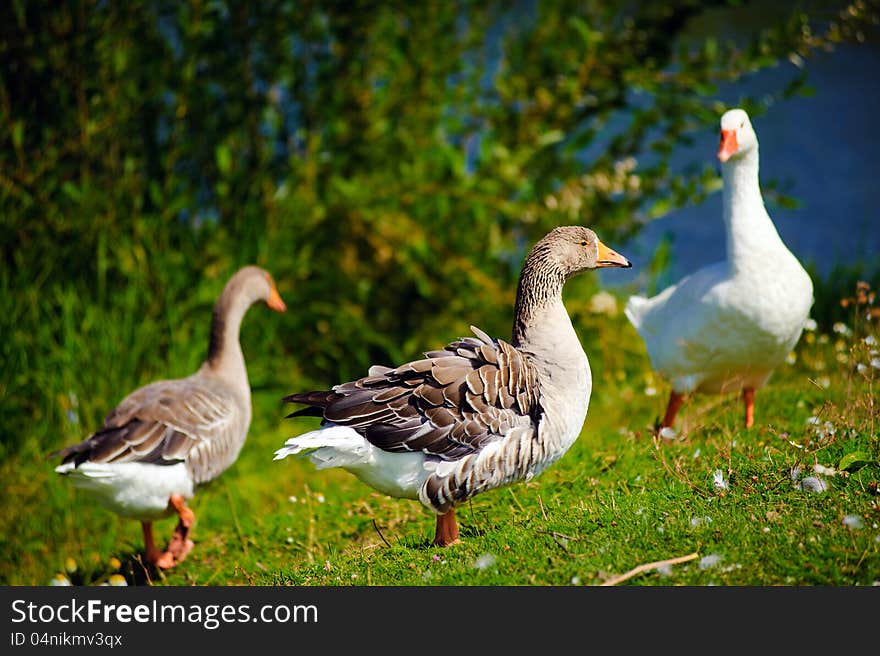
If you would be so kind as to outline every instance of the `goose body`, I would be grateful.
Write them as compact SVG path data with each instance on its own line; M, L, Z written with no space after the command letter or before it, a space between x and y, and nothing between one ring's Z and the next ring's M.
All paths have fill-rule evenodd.
M601 244L592 231L575 225L555 229L535 245L527 257L519 282L512 342L492 338L474 326L474 337L465 337L396 368L373 366L364 378L334 386L331 390L291 394L285 400L309 406L293 415L321 416L322 427L288 440L275 454L276 460L292 455L307 457L317 468L342 467L367 484L388 496L418 500L438 516L434 543L445 546L459 539L453 508L477 494L538 475L567 451L581 432L588 408L592 386L590 365L560 297L567 277L600 266L630 266L626 259Z
M672 392L662 426L671 426L684 395L696 392L712 393L743 392L746 408L746 426L753 425L754 391L762 387L797 342L813 302L813 286L809 275L781 239L765 207L759 185L757 138L745 112L736 108L725 113L721 120L722 143L719 150L723 179L723 215L726 231L727 259L697 271L651 298L631 296L624 311L644 341L653 369L671 383Z
M51 454L63 460L55 470L106 508L122 516L143 522L147 560L160 567L170 567L182 560L192 547L188 532L194 518L185 501L193 497L199 485L215 479L234 463L245 441L251 419L251 395L243 356L239 343L239 329L244 314L253 303L263 299L272 309L283 311L285 307L269 274L259 267L249 266L241 269L230 279L215 305L208 356L196 372L185 378L155 381L130 393L108 414L100 428L84 440ZM177 513L181 520L168 549L163 553L155 547L152 534L152 521Z

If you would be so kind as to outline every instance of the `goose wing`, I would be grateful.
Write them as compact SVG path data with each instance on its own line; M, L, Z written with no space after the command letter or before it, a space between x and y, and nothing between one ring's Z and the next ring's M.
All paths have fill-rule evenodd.
M479 450L486 444L503 438L513 427L535 426L542 413L537 371L526 355L503 340L494 340L477 328L471 326L476 338L466 337L451 343L443 349L426 353L424 358L393 368L372 366L368 376L335 386L332 390L288 395L285 400L310 406L288 416L319 415L327 422L352 427L375 446L390 452L408 452L419 451L447 460L455 460Z
M245 412L236 396L221 383L197 374L188 378L158 381L138 389L127 396L106 416L102 427L83 441L51 454L78 465L83 462L110 463L138 462L163 465L186 462L197 482L208 481L228 466L238 453L249 422L249 413Z

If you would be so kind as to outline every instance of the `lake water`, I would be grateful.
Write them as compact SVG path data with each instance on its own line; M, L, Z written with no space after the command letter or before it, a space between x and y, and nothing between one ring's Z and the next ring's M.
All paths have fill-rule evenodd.
M767 201L767 208L784 242L804 262L813 262L821 274L826 276L835 263L880 260L880 171L877 161L880 139L880 42L838 46L834 51L813 56L804 64L815 95L782 100L771 106L765 114L752 117L760 147L760 177L762 185L775 180L780 191L799 200L797 209L784 209ZM688 273L726 257L720 190L698 205L673 211L647 225L633 241L614 245L635 263L632 270L599 273L607 286L634 285L644 292L647 281L647 266L663 237L672 239L673 263L664 278L673 281ZM733 107L745 95L757 97L779 90L798 69L788 62L720 90L719 99ZM718 126L697 137L693 146L679 151L674 159L679 167L702 158L717 165Z

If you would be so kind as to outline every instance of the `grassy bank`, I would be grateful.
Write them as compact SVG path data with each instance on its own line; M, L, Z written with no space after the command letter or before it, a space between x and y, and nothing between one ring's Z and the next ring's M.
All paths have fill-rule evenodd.
M588 303L569 302L593 367L595 386L582 436L560 462L533 481L481 495L458 511L464 541L448 550L432 547L433 519L417 502L384 498L344 471L315 472L306 461L272 461L273 452L289 436L314 426L316 419L286 419L280 397L289 391L264 369L251 370L255 411L249 438L236 465L194 497L196 547L182 566L163 574L145 569L141 561L140 525L100 509L54 474L44 453L71 440L71 433L34 435L0 466L5 486L0 528L4 558L0 564L0 582L10 585L43 585L60 575L75 584L96 585L123 577L128 584L197 585L598 585L641 564L687 556L687 562L650 569L624 581L636 585L873 585L880 581L880 446L877 389L880 384L877 322L864 320L866 307L850 305L849 320L827 331L806 331L791 358L758 394L754 429L744 430L739 398L695 396L683 407L675 439L653 438L652 428L665 403L668 387L652 376L642 344L620 313L593 314ZM174 519L156 523L163 540L171 533ZM116 394L92 402L114 403Z

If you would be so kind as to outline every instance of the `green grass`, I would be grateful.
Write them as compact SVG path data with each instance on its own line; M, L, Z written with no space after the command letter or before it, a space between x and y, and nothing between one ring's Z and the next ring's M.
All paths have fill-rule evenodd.
M664 408L669 387L653 378L641 343L622 316L588 316L577 306L573 311L594 370L594 392L581 438L559 462L531 482L485 493L457 510L463 541L445 550L431 545L435 520L417 502L385 498L342 470L315 472L308 462L291 459L275 462L271 456L286 438L316 425L316 419L287 419L279 397L293 390L274 382L276 373L258 367L250 371L255 409L250 435L238 461L220 479L200 490L191 503L197 519L193 535L197 546L183 564L163 574L142 567L140 525L98 508L54 473L44 454L72 440L74 431L52 432L45 421L0 466L4 489L0 518L0 584L45 585L58 573L65 573L74 584L96 585L121 572L129 584L196 585L597 585L642 564L696 553L694 560L631 577L623 585L873 585L880 582L879 414L876 399L880 370L872 366L867 334L878 338L876 325L862 321L851 335L804 333L793 363L784 364L757 397L755 428L743 430L741 400L732 396L697 396L687 401L679 417L680 436L670 441L652 437L652 427ZM821 475L829 489L820 493L800 490L798 482L818 465L836 470L844 458L860 451L864 455L847 471ZM119 399L105 391L102 398L82 400L106 411ZM167 539L175 523L172 518L156 523L161 541ZM728 489L714 486L715 470L720 470Z

